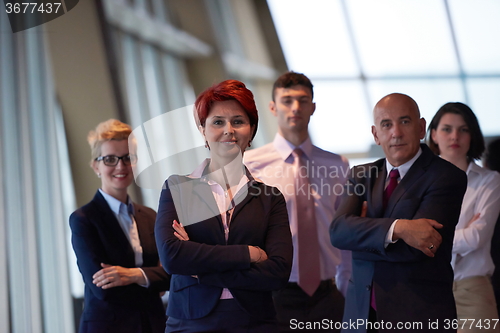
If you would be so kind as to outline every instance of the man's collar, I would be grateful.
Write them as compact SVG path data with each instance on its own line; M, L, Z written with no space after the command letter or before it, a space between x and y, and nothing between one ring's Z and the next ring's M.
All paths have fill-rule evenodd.
M413 158L408 161L405 163L397 167L392 166L386 157L386 162L387 176L388 178L389 173L392 169L396 168L398 169L400 174L400 178L403 179L403 178L414 163L420 156L422 153L422 148L420 147L418 151Z
M303 152L306 157L310 160L312 158L312 154L313 146L309 136L302 144L297 147L284 138L280 133L276 133L273 143L276 150L283 160L286 160L292 153L295 148L300 148Z

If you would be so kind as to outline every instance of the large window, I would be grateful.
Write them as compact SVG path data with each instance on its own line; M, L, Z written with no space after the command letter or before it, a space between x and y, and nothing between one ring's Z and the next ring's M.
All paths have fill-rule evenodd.
M68 211L74 210L74 198L62 114L56 99L44 36L43 27L35 27L27 31L11 33L6 13L0 11L0 156L0 255L0 332L33 332L70 333L74 332L67 250L68 227L67 222Z
M123 98L123 117L135 130L136 139L144 143L146 153L139 158L143 165L135 170L136 182L141 188L143 203L156 208L161 187L165 179L172 173L184 173L195 168L202 161L206 151L192 115L192 105L195 100L195 90L192 86L193 77L202 76L207 85L202 87L203 90L223 78L240 79L258 95L260 86L266 87L266 107L269 93L266 83L275 79L277 73L271 66L271 61L266 56L267 50L257 27L259 21L251 1L239 1L221 0L193 2L191 10L207 21L198 23L210 32L204 36L208 43L180 28L182 20L170 10L189 5L177 1L137 0L126 2L122 0L103 0L104 14L109 27L111 44L107 46L116 65L119 90ZM208 69L200 59L219 67L219 71ZM189 76L189 65L191 65L191 76Z
M416 100L428 123L440 106L449 101L458 101L469 104L478 117L483 133L487 136L500 135L500 92L500 2L496 0L318 0L306 2L299 0L268 0L289 68L309 76L315 86L315 98L317 110L311 121L310 132L315 143L325 149L355 157L366 156L374 142L370 132L372 108L379 99L389 93L396 92L406 93Z

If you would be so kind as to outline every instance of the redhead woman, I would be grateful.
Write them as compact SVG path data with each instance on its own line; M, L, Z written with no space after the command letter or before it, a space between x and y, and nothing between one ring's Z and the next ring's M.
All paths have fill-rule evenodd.
M77 263L85 284L84 309L81 319L79 333L119 332L124 333L159 333L164 331L166 318L163 304L160 297L160 292L169 289L170 277L160 265L154 235L155 212L149 208L132 202L126 191L133 181L132 165L137 157L129 154L128 137L131 132L130 126L114 119L99 123L95 131L90 132L88 138L92 153L91 166L101 181L101 187L90 202L77 210L70 216L70 224L72 232L72 243L77 259Z
M156 225L156 239L162 265L172 276L167 312L168 318L166 332L278 332L271 292L285 286L289 277L292 261L292 244L285 201L278 189L266 185L253 177L242 163L242 153L249 147L257 129L258 115L252 93L243 83L235 80L227 80L211 87L199 95L195 103L195 119L211 156L188 176L172 175L165 183L161 194Z
M468 324L463 327L459 325L459 331L476 332L483 332L488 329L499 332L499 325L495 325L494 319L498 319L498 315L491 280L491 276L495 268L490 253L491 239L500 209L500 174L483 168L477 165L474 161L480 158L485 148L483 136L477 119L472 110L465 104L457 102L444 104L438 111L432 120L428 130L428 142L431 149L442 157L467 173L468 185L463 201L460 217L455 232L452 256L452 266L454 270L454 293L457 309L458 321L463 323L466 319ZM474 325L469 324L474 320Z

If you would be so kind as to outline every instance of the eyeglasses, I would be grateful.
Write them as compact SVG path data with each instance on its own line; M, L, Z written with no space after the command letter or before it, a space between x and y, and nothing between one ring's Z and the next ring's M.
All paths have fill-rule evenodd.
M97 161L103 161L103 163L107 166L115 166L118 164L119 160L122 160L123 164L128 166L132 164L135 164L137 160L137 156L128 154L120 157L113 155L100 156L95 159Z

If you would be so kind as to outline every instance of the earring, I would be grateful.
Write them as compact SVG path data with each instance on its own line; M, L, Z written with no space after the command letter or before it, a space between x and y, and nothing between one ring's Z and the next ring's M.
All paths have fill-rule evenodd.
M97 173L98 178L101 178L101 174L99 173Z
M205 141L205 148L208 148L210 151L210 145L209 147L208 141Z
M251 147L251 141L249 141L248 146L249 147Z

